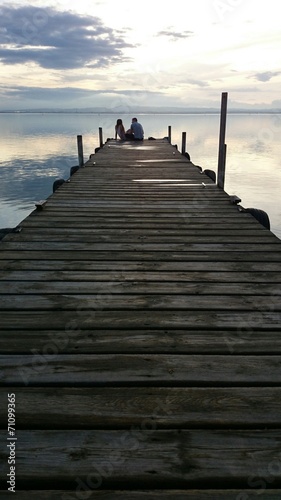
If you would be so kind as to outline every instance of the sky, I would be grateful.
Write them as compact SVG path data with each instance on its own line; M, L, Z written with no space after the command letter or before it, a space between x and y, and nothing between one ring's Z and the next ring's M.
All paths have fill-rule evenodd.
M0 111L13 110L104 108L113 111L131 112L135 108L220 108L221 92L228 92L228 109L281 109L281 38L279 0L273 0L153 0L135 0L128 2L120 0L36 0L0 1Z

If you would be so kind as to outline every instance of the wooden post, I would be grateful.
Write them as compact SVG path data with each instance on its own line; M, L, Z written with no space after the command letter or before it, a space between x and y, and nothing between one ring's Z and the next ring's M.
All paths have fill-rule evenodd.
M103 145L103 134L102 129L103 128L99 127L99 138L100 146L102 149Z
M79 167L82 167L84 165L83 152L83 148L82 135L77 135L78 154Z
M184 155L186 151L186 132L182 132L182 146L181 151L182 155Z
M226 156L226 147L225 140L226 124L227 108L227 104L228 92L222 93L221 104L220 128L219 144L218 163L218 181L217 183L220 188L224 189L225 174Z
M168 126L168 140L171 145L171 126Z

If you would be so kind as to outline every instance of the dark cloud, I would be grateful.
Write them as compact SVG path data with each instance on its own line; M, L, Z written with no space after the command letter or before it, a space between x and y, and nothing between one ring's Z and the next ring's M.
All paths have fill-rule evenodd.
M269 81L274 77L280 75L281 73L280 71L276 72L267 71L267 72L256 73L256 74L252 77L259 81L265 82Z
M170 29L166 29L168 30L164 30L157 33L157 36L165 36L169 38L170 38L171 41L177 41L181 39L189 38L195 34L191 31L189 31L177 32Z
M0 10L0 61L6 64L21 64L33 62L44 68L53 69L70 69L86 67L90 68L105 67L111 64L124 61L123 48L133 47L125 42L122 33L105 26L99 18L79 15L75 13L58 11L52 8L43 9L32 6L2 6Z

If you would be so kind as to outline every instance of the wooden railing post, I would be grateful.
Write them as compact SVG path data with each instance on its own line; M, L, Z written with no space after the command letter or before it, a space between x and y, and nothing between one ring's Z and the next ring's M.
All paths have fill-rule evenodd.
M168 126L168 140L171 145L171 126Z
M100 146L102 149L103 145L103 132L101 127L99 127L99 138Z
M225 140L226 124L227 108L227 104L228 92L222 93L221 104L220 128L219 144L218 163L218 181L217 183L220 188L224 189L225 174L226 156L226 147Z
M79 167L82 167L84 164L83 152L83 148L82 135L77 135L78 154L78 156Z
M186 132L182 132L182 146L181 151L182 155L184 155L186 151Z

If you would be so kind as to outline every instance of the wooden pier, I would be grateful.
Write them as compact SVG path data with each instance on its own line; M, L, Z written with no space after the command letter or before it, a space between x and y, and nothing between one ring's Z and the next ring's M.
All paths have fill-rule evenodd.
M100 500L246 500L254 498L281 500L281 241L248 213L231 203L230 197L164 138L140 143L110 141L38 208L20 224L21 232L7 235L0 244L1 322L0 346L1 356L0 388L1 452L1 498L9 498L9 452L15 459L15 497L24 500L63 500L96 498ZM8 404L10 400L10 432L15 426L15 435L8 433Z

